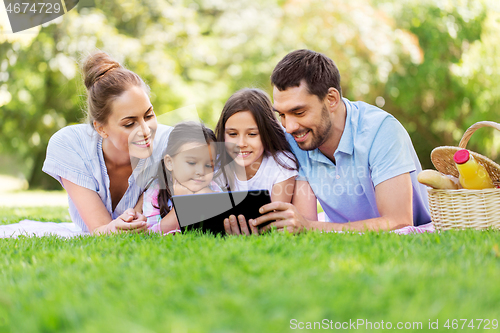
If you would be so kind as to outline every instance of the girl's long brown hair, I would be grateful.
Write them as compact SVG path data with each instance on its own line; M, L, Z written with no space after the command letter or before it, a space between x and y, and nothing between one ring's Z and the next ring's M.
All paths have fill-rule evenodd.
M284 131L280 125L274 114L270 98L265 92L259 89L246 88L236 92L229 98L225 104L215 130L215 134L218 142L225 142L225 126L228 119L237 112L250 111L256 121L262 143L265 153L271 155L278 164L283 167L290 170L298 170L298 164L296 159L292 152L289 144L286 139ZM225 168L233 160L224 148L219 151L219 171L217 176L222 172L226 184L221 184L229 190L234 184L234 172L226 172ZM295 162L294 168L288 165L277 156L279 152L283 153Z

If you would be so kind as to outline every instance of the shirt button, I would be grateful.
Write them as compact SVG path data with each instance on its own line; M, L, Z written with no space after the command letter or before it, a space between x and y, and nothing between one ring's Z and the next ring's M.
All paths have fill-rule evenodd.
M340 176L338 175L336 175L336 179L340 179Z

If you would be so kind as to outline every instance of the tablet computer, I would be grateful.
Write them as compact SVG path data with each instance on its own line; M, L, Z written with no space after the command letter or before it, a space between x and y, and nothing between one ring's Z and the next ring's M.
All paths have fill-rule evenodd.
M259 208L271 202L270 194L268 190L252 190L246 191L222 192L199 194L172 196L172 200L180 227L182 232L189 230L200 230L203 232L210 232L214 234L225 234L223 221L231 215L244 215L247 220L256 218L260 216Z

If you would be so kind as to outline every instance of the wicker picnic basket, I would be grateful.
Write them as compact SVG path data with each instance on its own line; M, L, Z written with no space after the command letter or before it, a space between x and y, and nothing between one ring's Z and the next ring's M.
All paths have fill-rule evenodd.
M493 189L473 190L466 189L452 190L445 190L429 189L429 203L432 222L437 230L460 229L472 228L477 230L491 228L500 229L500 188L491 188ZM453 159L454 153L459 150L465 148L470 138L475 131L482 127L492 127L500 131L500 124L494 122L484 121L472 125L464 134L459 144L459 147L439 147L434 149L431 154L431 158L432 162L436 168L441 173L458 177L459 175ZM496 185L500 184L500 166L486 157L474 152L470 153L485 167L494 183Z

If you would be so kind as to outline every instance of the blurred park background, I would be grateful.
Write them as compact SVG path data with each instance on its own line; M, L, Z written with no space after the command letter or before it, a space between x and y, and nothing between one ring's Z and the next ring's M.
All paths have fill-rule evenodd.
M432 168L429 155L433 148L444 145L457 145L464 131L475 122L485 120L500 121L500 4L494 0L230 0L169 1L165 0L89 0L53 22L16 34L8 33L6 13L1 8L0 25L0 174L12 176L31 189L60 189L60 185L41 171L49 138L61 127L85 121L85 91L79 68L80 60L95 49L105 50L145 79L152 92L151 100L158 115L189 105L195 105L203 121L213 128L225 101L233 92L244 87L258 87L272 94L269 78L273 68L284 55L295 49L308 48L325 54L335 61L341 72L343 95L352 100L361 100L379 106L395 116L409 132L424 168ZM482 129L473 136L468 147L498 161L500 150L500 134L491 129Z

